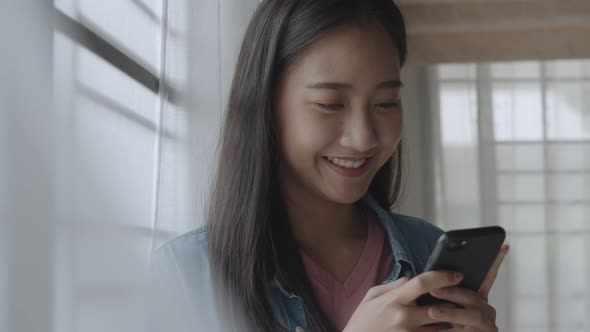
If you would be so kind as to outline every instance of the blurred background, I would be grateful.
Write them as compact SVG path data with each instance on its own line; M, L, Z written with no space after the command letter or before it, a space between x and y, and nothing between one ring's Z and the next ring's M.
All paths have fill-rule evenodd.
M38 331L81 332L104 331L144 331L149 328L144 309L147 269L152 251L169 239L202 225L211 173L214 169L217 137L242 35L258 0L95 0L16 1L0 0L0 35L3 41L0 65L0 312L0 331L21 332ZM502 268L490 301L498 310L500 332L557 332L590 331L590 39L590 0L396 0L408 22L409 63L403 70L404 91L405 139L409 145L405 194L398 211L424 218L445 229L501 224L507 231L512 249Z

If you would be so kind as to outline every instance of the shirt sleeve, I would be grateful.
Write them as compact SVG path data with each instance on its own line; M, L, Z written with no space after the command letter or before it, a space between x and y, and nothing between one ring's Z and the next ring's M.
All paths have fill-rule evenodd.
M170 246L164 246L153 253L152 257L150 273L151 280L150 289L148 319L149 325L147 330L151 332L162 331L172 331L187 332L191 330L191 322L189 309L190 305L186 301L186 294L182 286L183 282L182 277L177 268L177 263Z
M176 332L193 331L219 331L218 320L213 298L213 293L207 256L205 250L206 246L203 233L196 231L179 237L164 245L153 253L151 264L151 310L149 318L150 324L149 331L172 331Z

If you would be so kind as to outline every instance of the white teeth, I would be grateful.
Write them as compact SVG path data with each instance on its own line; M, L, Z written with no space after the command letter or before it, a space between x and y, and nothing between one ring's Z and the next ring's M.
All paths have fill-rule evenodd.
M366 159L359 160L354 162L349 160L347 160L331 157L325 157L334 164L338 166L344 167L347 168L353 168L355 169L360 167L365 163Z

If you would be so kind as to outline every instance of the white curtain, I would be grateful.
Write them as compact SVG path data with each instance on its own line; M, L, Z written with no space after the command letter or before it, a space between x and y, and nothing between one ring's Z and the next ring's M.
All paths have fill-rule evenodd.
M258 0L238 1L205 0L201 1L169 1L167 37L164 50L166 54L164 79L166 91L162 106L162 130L160 134L156 196L156 210L153 249L175 235L191 230L203 224L211 177L216 165L216 152L222 118L241 41L247 25L257 5Z
M53 293L53 257L55 214L53 203L53 177L55 157L55 141L56 128L52 111L51 72L52 66L50 5L45 2L24 0L15 2L0 1L0 39L2 43L0 69L0 331L42 331L52 323Z
M149 294L147 275L151 252L168 239L202 225L209 176L214 168L214 157L222 111L242 35L258 1L230 0L175 1L157 0L56 0L43 17L54 18L56 22L47 24L50 49L46 68L53 73L55 99L52 120L56 127L55 150L48 151L53 173L47 175L49 194L54 201L48 209L56 216L55 228L41 234L50 240L46 247L48 267L38 276L50 282L44 289L53 294L44 307L51 312L42 329L8 329L15 332L38 331L82 332L99 331L148 331L145 294ZM26 300L10 300L17 293L9 292L9 307ZM8 289L19 284L9 279L4 285ZM35 202L22 201L24 205L36 208ZM10 322L11 327L27 326Z

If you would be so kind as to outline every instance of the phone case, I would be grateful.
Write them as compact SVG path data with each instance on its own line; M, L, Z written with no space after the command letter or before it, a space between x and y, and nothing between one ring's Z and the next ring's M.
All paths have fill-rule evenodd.
M505 232L503 228L498 226L492 226L490 227L484 227L467 229L455 230L444 233L439 239L425 268L425 272L433 270L444 270L457 271L463 273L464 279L458 286L478 291L487 273L494 261L505 239ZM429 305L437 303L448 303L446 301L433 297L429 294L424 294L415 301L419 305Z

